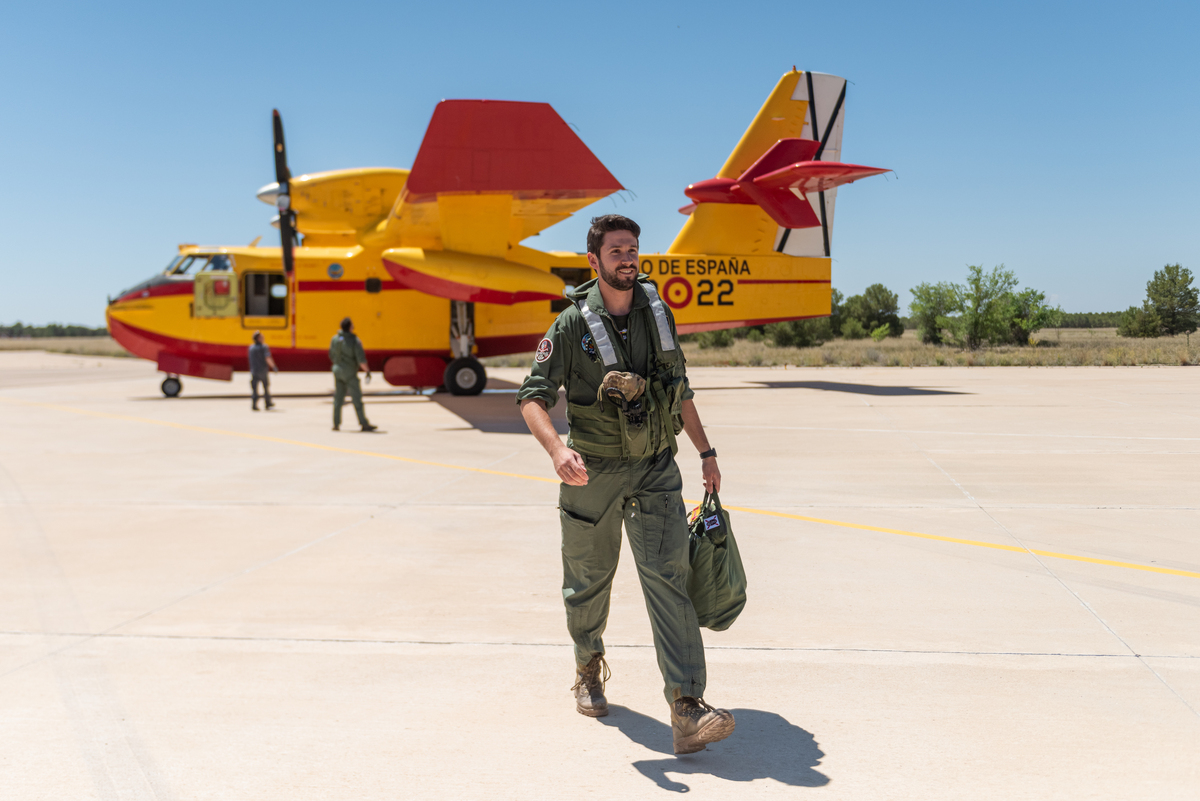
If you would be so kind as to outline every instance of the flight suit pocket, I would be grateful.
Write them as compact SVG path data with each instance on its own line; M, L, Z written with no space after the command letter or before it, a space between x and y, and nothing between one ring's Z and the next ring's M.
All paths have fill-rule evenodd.
M653 494L655 495L639 496L635 501L636 507L631 506L632 514L640 518L637 528L640 534L640 554L643 561L659 561L662 557L664 538L668 516L671 510L669 494Z

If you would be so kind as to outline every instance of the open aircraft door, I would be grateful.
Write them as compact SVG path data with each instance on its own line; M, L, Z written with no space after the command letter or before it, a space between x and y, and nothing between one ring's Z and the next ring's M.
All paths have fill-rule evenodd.
M287 329L289 322L289 286L284 272L247 272L242 276L243 292L242 324L243 328L256 330Z

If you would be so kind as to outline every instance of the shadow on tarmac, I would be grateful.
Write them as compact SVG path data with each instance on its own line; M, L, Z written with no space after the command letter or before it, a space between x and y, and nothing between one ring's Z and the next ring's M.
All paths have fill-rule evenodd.
M827 785L831 779L815 769L824 755L811 733L789 722L778 714L751 709L732 709L737 724L734 734L727 740L712 746L708 751L678 757L672 754L672 732L668 724L622 706L609 705L610 714L596 721L620 731L633 741L650 750L669 755L664 759L640 760L632 764L640 773L663 789L675 792L689 792L691 788L685 783L671 779L668 775L710 775L727 781L748 782L758 779L772 779L791 786L818 787Z
M881 385L872 385L819 381L789 381L785 382L747 382L747 385L735 386L697 388L697 391L712 390L800 389L810 389L814 390L878 396L922 396L975 394L963 392L912 387Z

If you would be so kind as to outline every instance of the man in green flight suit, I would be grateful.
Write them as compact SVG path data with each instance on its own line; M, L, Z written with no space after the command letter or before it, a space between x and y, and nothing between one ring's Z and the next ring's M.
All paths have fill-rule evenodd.
M618 560L622 524L629 539L649 615L672 725L675 753L692 753L732 734L735 719L728 711L709 707L703 700L707 668L697 618L686 589L689 572L689 540L680 473L676 464L677 434L684 430L699 453L705 490L719 491L721 476L693 401L672 315L649 280L639 276L638 224L618 214L593 218L587 239L589 264L599 275L566 295L575 303L561 313L537 348L532 371L516 395L531 432L550 455L560 480L560 514L564 573L563 594L576 662L575 700L579 713L597 718L609 713L603 687L608 674L603 641L612 583ZM569 435L566 445L560 440L546 410L557 402L559 386L565 386Z
M377 427L370 424L365 416L358 373L360 369L371 377L362 343L354 333L352 320L348 317L343 319L340 332L333 337L329 352L335 383L333 415L333 431L339 431L345 394L349 392L358 420L364 432L376 431Z

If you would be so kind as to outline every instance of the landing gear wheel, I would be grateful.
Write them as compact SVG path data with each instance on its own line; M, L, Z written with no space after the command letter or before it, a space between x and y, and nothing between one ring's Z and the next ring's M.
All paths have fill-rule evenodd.
M182 388L182 384L179 377L169 376L161 383L161 389L164 395L169 398L177 397L180 393Z
M468 357L453 359L446 367L443 376L443 381L446 388L452 395L461 396L477 395L482 392L486 384L487 379L485 370L478 360Z

